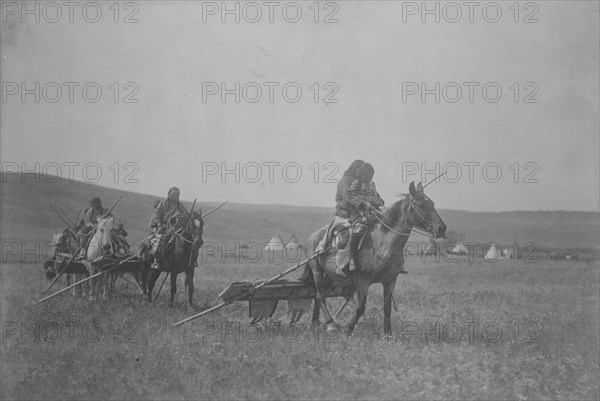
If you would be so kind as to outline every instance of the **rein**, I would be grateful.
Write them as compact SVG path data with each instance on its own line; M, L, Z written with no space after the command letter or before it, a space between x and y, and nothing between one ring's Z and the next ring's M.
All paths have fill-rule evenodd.
M410 228L403 225L398 222L391 221L385 214L375 209L372 210L375 212L375 218L385 227L398 235L406 236L410 236L410 232L408 233L401 233L395 230L378 217L378 215L389 220L394 224L400 225L402 227L412 232L432 238L435 237L429 233L418 227L414 227ZM409 207L413 210L417 212L422 221L426 222L426 220L420 211L412 204L412 198Z

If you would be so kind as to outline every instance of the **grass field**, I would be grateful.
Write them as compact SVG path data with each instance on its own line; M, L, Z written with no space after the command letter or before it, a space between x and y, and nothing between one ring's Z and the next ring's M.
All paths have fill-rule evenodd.
M233 304L215 314L204 317L176 329L170 325L192 313L184 307L183 277L180 277L176 308L166 306L167 285L154 305L145 304L138 289L120 280L112 299L91 301L65 294L41 304L33 304L47 283L38 263L8 263L1 267L2 297L2 399L319 399L598 399L599 353L599 309L598 264L575 262L548 262L529 264L502 261L494 264L482 262L449 264L424 263L414 259L407 264L410 275L400 277L394 294L398 310L392 313L394 338L387 342L382 336L382 287L371 287L367 310L351 338L339 333L327 336L322 327L312 327L306 315L295 328L285 325L286 304L281 302L270 324L250 328L246 303ZM231 282L246 278L268 277L279 271L282 264L203 263L196 271L195 304L216 304L218 293ZM351 315L351 306L342 315L343 321ZM341 300L332 300L330 304L339 305Z

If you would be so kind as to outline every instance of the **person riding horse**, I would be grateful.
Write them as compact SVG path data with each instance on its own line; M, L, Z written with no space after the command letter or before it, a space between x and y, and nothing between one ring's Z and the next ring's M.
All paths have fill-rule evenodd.
M154 230L154 234L151 240L152 248L151 252L154 257L154 261L152 265L152 269L162 269L162 256L164 251L165 243L170 239L167 230L170 219L178 217L188 217L190 214L184 205L179 201L180 191L176 186L169 189L167 199L155 204L153 213L149 225ZM198 267L197 260L199 249L195 245L192 250L192 267Z
M99 218L112 216L111 212L107 214L108 209L103 207L100 197L95 197L90 201L91 207L85 213L83 227L78 232L77 236L79 240L79 244L81 249L80 257L85 258L87 250L87 246L97 226Z
M374 175L374 169L372 165L361 160L355 160L344 174L337 187L336 200L336 213L331 230L338 233L336 260L336 271L339 276L346 277L344 269L348 268L352 272L356 267L350 253L351 249L347 245L352 243L353 226L363 226L368 227L375 221L371 213L376 213L385 203L377 191L375 184L372 180Z

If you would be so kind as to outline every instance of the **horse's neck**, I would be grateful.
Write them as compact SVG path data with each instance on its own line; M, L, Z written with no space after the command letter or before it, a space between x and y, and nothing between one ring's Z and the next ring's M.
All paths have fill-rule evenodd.
M391 242L393 247L396 249L403 249L410 235L412 228L412 223L410 223L406 209L407 205L406 202L408 198L402 200L397 202L390 208L386 214L385 222L388 227L383 226L380 222L380 224L385 233L386 240Z

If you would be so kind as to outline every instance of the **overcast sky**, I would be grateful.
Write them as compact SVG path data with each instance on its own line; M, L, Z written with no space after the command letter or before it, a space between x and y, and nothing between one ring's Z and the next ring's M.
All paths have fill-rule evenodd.
M165 195L169 186L180 186L183 199L323 206L334 206L335 182L353 159L361 158L374 164L376 186L389 204L397 193L407 192L410 181L427 181L446 168L449 177L426 189L439 208L478 211L532 210L598 210L599 156L599 5L592 1L540 1L515 9L514 2L483 3L471 10L462 3L427 3L431 9L440 8L439 24L433 14L421 14L421 2L363 1L320 3L318 17L312 2L281 2L273 8L272 23L265 3L239 4L239 24L233 15L221 15L221 2L154 2L120 3L118 16L112 2L96 2L103 15L93 24L97 9L83 2L71 12L63 5L60 13L38 2L40 22L33 13L22 15L21 2L2 3L1 78L2 82L1 157L4 171L25 167L47 173L137 192ZM231 90L222 103L220 83ZM235 82L240 84L240 103L235 102ZM97 86L103 93L93 103ZM73 89L73 102L69 102L69 84ZM294 22L298 6L303 14ZM422 99L422 85L430 92ZM87 100L81 92L87 83ZM223 167L231 171L222 177ZM98 167L103 176L96 180Z

